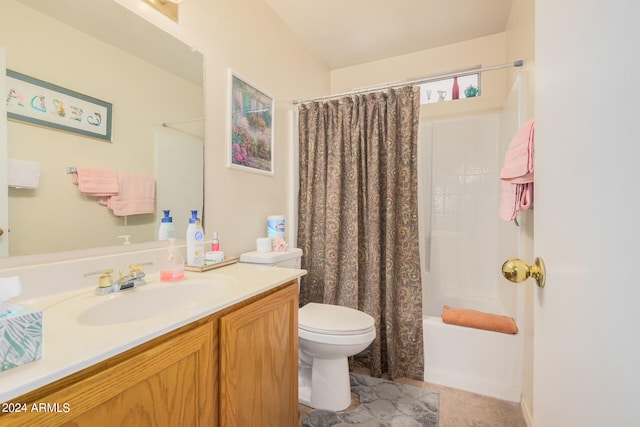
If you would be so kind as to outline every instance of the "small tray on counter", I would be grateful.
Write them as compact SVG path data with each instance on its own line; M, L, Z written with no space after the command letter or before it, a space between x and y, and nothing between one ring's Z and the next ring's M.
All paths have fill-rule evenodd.
M207 264L203 266L194 266L185 264L184 269L186 271L203 272L218 268L236 263L239 261L239 257L225 257L224 261L216 263L211 264Z

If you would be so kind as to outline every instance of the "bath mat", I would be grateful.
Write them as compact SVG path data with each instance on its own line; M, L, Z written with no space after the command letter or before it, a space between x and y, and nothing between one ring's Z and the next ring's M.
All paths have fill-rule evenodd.
M360 396L360 403L357 408L349 412L344 411L338 412L314 409L307 413L303 420L303 427L353 426L380 427L438 427L439 393L416 387L397 383L390 381L357 374L350 374L351 390Z

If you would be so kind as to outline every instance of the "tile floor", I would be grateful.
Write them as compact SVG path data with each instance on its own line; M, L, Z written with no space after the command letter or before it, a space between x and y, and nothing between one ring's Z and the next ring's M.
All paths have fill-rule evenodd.
M527 427L519 403L510 402L461 390L404 378L400 378L395 381L402 383L429 389L440 393L439 413L439 427ZM299 405L299 426L301 426L304 415L311 409L303 405ZM345 410L350 411L358 405L358 394L352 393L352 406Z

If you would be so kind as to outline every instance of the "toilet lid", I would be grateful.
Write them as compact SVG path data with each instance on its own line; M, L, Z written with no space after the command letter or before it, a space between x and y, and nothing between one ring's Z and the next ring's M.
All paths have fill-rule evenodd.
M299 309L298 318L299 328L307 331L321 334L336 335L354 335L370 331L374 326L374 319L369 315L360 311L346 307L326 304L310 303Z

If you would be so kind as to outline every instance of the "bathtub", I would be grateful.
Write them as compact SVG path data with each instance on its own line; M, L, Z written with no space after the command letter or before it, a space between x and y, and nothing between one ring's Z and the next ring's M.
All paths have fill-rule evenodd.
M521 332L512 335L457 326L444 323L440 316L425 316L423 320L425 364L425 381L432 383L465 390L514 402L521 402L522 376Z

